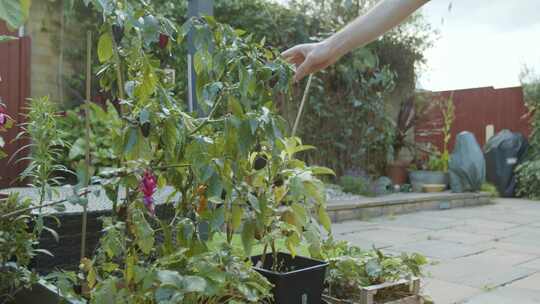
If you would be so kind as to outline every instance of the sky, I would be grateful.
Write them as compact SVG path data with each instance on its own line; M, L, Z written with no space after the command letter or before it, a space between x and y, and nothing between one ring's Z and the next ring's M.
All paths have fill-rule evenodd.
M489 86L493 86L497 88L515 86L519 85L519 72L524 64L533 67L536 71L540 71L540 0L432 0L421 9L426 18L440 33L439 39L435 42L433 47L426 52L427 64L419 79L419 87L430 90L446 90ZM451 1L452 5L451 11L448 8Z

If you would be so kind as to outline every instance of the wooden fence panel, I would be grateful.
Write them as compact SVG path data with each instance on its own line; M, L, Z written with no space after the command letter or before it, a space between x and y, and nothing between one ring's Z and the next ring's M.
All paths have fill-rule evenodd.
M504 129L508 129L514 132L520 132L527 137L530 135L530 123L528 119L528 111L524 103L523 92L522 87L516 87L497 89L490 87L480 88L452 91L434 92L432 96L432 100L443 99L448 99L452 94L455 107L455 119L451 129L452 136L449 146L450 151L452 151L457 134L463 131L468 131L474 134L479 144L483 147L486 141L486 126L490 125L494 126L494 134ZM438 108L433 108L418 124L415 131L415 140L418 142L429 142L435 145L438 149L442 150L443 146L443 135L439 132L432 132L442 126L441 114Z
M30 95L30 61L31 41L29 37L22 37L17 40L0 43L0 77L3 79L0 82L0 97L6 105L8 114L14 119L16 123L14 127L2 135L6 141L5 151L9 154L7 158L0 160L0 188L17 185L16 179L19 173L24 169L25 163L21 162L9 161L10 157L27 142L22 141L12 142L12 141L20 131L19 125L24 122L24 109L26 104L26 100ZM0 34L7 35L13 35L14 33L8 31L4 24L0 24ZM24 153L19 154L17 158L21 158L27 155L28 151Z

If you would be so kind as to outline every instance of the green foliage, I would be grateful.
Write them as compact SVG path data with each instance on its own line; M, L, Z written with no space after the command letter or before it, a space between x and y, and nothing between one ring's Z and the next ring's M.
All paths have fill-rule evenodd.
M250 263L246 262L240 257L232 254L231 247L222 243L211 251L200 252L191 254L183 243L186 239L185 234L181 233L187 227L185 222L178 222L176 227L169 227L180 232L166 239L157 249L160 257L156 259L150 254L137 254L129 249L126 240L122 237L125 233L125 225L118 223L112 226L109 218L105 236L101 240L101 248L96 257L92 260L85 259L82 263L89 287L95 290L91 295L90 303L107 303L107 299L111 299L115 303L119 301L127 303L262 303L269 298L271 285L258 273L252 269ZM125 265L117 263L118 258L124 256Z
M402 96L410 96L414 91L416 80L415 70L423 61L423 52L430 44L431 31L420 15L416 15L404 24L371 45L346 56L335 65L314 76L310 97L298 132L305 142L318 147L317 152L308 151L301 157L311 163L325 165L332 168L341 175L346 169L353 167L363 167L371 173L380 174L384 171L387 155L393 141L393 125L388 117L388 101L401 100ZM216 20L251 33L253 41L263 41L282 50L295 44L320 40L339 29L373 5L373 1L317 0L308 2L292 1L287 7L265 0L218 0L214 2ZM169 93L177 99L183 99L186 93L187 79L179 76L187 73L187 49L185 43L169 43L165 49L156 48L156 26L150 26L146 30L148 41L146 51L160 61L160 68L173 68L178 78ZM160 15L175 23L180 24L186 22L187 2L152 1L152 14L159 21ZM293 120L300 100L301 88L289 92L293 97L292 102L285 96L275 95L276 106L290 125ZM85 8L72 9L69 17L79 23L81 19L93 31L97 29L95 18L91 12L81 13ZM106 59L114 58L110 46L111 33L103 33L100 37L102 47L95 51ZM106 92L116 89L115 74L101 78L102 89ZM119 22L127 36L132 29L130 25ZM172 31L163 26L168 22L161 22L161 31L168 34ZM79 62L83 53L81 49L79 57L74 58L74 62ZM125 45L127 40L122 38L121 45ZM95 7L106 7L96 2Z
M11 29L16 29L22 26L25 22L28 17L31 0L0 0L0 20L4 20Z
M451 128L455 118L455 106L453 100L453 95L451 95L449 99L444 102L440 104L440 106L443 122L442 128L443 140L443 149L442 153L440 157L442 164L442 171L448 171L449 161L450 157L448 149L448 145L451 138Z
M40 205L46 198L52 200L52 186L61 185L62 178L57 175L61 173L69 173L66 167L58 163L62 154L62 147L65 145L58 127L58 120L57 105L50 101L48 97L36 99L31 99L29 105L26 117L27 122L21 125L22 131L17 135L17 139L25 138L29 143L18 150L12 157L16 157L20 152L25 150L29 152L30 156L18 159L17 161L29 161L28 165L19 177L23 180L29 179L30 185L40 189Z
M517 193L520 196L526 197L530 199L536 200L540 199L540 160L536 159L528 160L517 166L515 170L517 179L518 186Z
M329 263L326 279L326 290L327 294L335 298L360 301L360 292L361 288L373 285L396 281L400 279L422 276L422 267L427 264L427 260L424 256L414 253L409 255L393 256L386 255L379 250L364 251L343 241L339 242L329 238L323 245L323 251Z
M37 275L28 269L27 269L33 256L39 251L35 248L38 242L38 233L37 229L32 230L30 226L34 219L32 215L28 211L19 215L15 218L0 218L0 302L8 301L16 293L23 288L27 288L37 281ZM4 214L14 210L26 208L30 205L30 201L21 199L18 195L15 194L10 196L5 200L0 201L0 214Z
M344 192L361 195L370 196L375 196L371 188L371 181L368 179L370 178L345 175L339 178L339 184Z
M529 139L530 146L529 146L527 159L523 163L516 167L515 171L518 183L517 190L518 195L534 199L540 199L540 176L537 171L540 167L540 111L538 110L540 106L540 76L531 69L524 67L520 75L520 78L524 92L524 98L530 114L529 117L532 129Z
M6 112L6 107L1 98L0 99L0 115L2 115L3 124L0 125L0 133L4 133L13 126L13 120L8 115ZM6 143L4 138L0 135L0 159L7 157L7 154L3 151L3 147L4 149Z
M483 184L482 185L480 191L483 192L489 193L491 198L496 198L500 196L497 189L493 184L489 183L485 183Z
M116 166L117 157L114 153L112 139L109 135L110 131L119 128L122 124L117 111L109 102L104 110L104 108L94 103L90 103L89 119L90 119L90 141L91 164L95 171L99 172L104 169ZM65 117L58 117L58 129L63 141L65 144L60 163L64 164L72 171L76 171L78 165L85 157L86 149L84 112L84 107L80 106L66 112Z

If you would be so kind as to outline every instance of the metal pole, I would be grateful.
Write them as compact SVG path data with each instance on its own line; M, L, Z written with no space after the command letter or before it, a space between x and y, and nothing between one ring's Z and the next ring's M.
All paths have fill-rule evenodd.
M192 33L188 33L188 78L188 109L190 112L199 111L199 107L197 103L196 88L196 75L195 71L193 67L193 59L196 52L197 51L194 45L193 40ZM188 18L194 17L198 17L206 15L211 16L213 15L213 4L214 0L188 0Z

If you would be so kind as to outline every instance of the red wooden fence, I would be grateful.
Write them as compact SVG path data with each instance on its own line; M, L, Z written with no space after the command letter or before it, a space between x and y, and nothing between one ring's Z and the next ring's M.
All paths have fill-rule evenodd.
M530 133L530 124L528 120L528 111L524 103L523 95L523 91L521 87L516 87L497 89L490 87L478 88L450 91L434 92L431 96L432 100L443 99L448 99L452 94L455 107L455 119L451 129L452 136L449 146L450 151L452 151L456 135L463 131L468 131L473 133L481 146L485 145L486 133L486 125L493 125L495 130L494 134L504 129L508 129L515 132L520 132L528 137ZM433 107L428 113L418 124L415 131L415 140L418 142L429 142L433 144L441 150L443 145L443 137L441 133L429 134L429 131L442 127L441 113L437 107Z
M31 41L29 37L22 37L17 40L0 43L0 97L6 105L8 114L15 120L17 125L23 122L23 116L26 100L30 95L30 59ZM23 169L24 163L8 162L9 158L21 147L25 144L23 141L11 142L21 129L17 126L13 126L7 133L1 133L6 141L6 145L5 150L9 156L7 158L0 160L0 188L16 184L15 180L19 173ZM4 23L0 21L0 35L11 35L16 36L16 33L10 32L6 27ZM20 157L25 156L21 153Z

